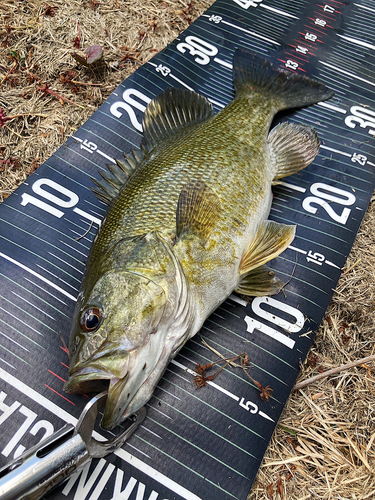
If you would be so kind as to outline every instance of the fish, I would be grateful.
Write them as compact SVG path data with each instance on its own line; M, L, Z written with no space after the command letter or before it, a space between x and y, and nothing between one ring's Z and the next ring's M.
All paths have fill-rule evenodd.
M93 241L73 318L69 344L70 360L69 377L63 389L70 394L109 390L101 427L110 430L147 403L169 363L188 340L200 330L207 317L234 291L250 296L274 295L280 291L282 284L266 264L289 246L295 235L296 227L268 220L272 199L272 185L308 166L318 153L320 144L316 131L311 127L296 123L283 122L270 130L275 114L282 110L311 105L331 98L335 92L317 81L274 66L270 61L248 50L237 48L233 60L234 99L218 113L214 112L211 102L201 95L183 88L169 88L150 102L143 115L143 139L139 153L134 151L112 165L93 189L98 198L109 205L105 219Z

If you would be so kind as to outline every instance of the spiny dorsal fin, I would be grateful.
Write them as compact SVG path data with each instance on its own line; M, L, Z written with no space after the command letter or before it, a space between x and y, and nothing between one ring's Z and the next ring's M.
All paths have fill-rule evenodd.
M235 291L238 293L254 297L258 296L275 295L281 290L282 284L273 271L272 271L265 265L263 265L254 269L242 277L240 282Z
M270 133L268 138L268 142L270 150L270 159L275 172L274 183L279 179L297 172L308 166L314 159L319 152L320 142L316 131L311 127L300 124L290 123L284 122L275 127Z
M197 124L202 122L213 115L213 108L211 103L204 97L192 91L185 89L173 88L169 88L152 100L147 107L143 119L143 129L147 147L154 147L158 144L177 132L180 132L189 125Z
M249 245L242 257L239 268L240 275L244 275L256 268L263 265L270 260L276 257L287 248L294 238L296 226L280 224L273 221L264 221L259 224L257 232L255 236Z
M132 150L130 154L128 155L123 154L124 159L115 159L117 165L111 164L107 164L108 172L104 173L100 172L102 180L99 180L92 178L92 181L96 184L97 188L91 188L92 191L98 199L109 205L118 195L120 191L126 183L129 177L138 166L143 159L144 155L144 151L140 153Z
M198 180L192 180L181 191L178 202L176 216L176 235L178 239L189 233L199 237L203 246L206 243L215 225L219 211L221 207L221 203L215 192L203 182Z

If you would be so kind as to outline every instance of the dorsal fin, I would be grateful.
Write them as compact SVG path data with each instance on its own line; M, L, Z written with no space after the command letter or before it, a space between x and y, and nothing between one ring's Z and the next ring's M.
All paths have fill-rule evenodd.
M128 179L144 158L144 152L136 152L132 150L129 155L123 154L124 159L115 159L116 164L107 165L108 171L105 173L99 172L103 180L99 180L92 178L92 181L96 184L97 188L91 188L92 191L98 199L109 205L117 197L119 192L126 183Z
M169 88L152 100L147 107L143 119L143 129L147 147L154 147L161 142L184 129L191 130L189 126L203 122L214 113L212 105L206 98L195 92L185 89L173 88Z

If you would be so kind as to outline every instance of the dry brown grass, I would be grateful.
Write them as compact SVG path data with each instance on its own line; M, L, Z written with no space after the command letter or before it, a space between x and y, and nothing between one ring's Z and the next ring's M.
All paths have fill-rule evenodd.
M48 2L37 0L20 1L4 0L0 4L0 106L6 116L17 116L6 122L0 133L0 200L8 196L33 170L50 156L90 115L127 76L172 40L214 0L193 0L191 4L182 0L103 0L99 3L92 0L52 1ZM375 374L370 365L353 368L309 385L291 396L268 450L249 498L253 500L279 498L301 500L314 499L361 500L375 498ZM309 355L302 368L301 379L374 353L375 259L375 197L367 213L341 279ZM93 69L80 67L70 55L74 50L82 55L86 47L94 44L103 45L105 54L104 63ZM79 35L75 19L81 30L81 49L74 49L73 40ZM64 99L37 89L46 85ZM64 83L64 78L72 80L79 83ZM57 7L52 13L47 4Z
M142 2L138 0L104 0L99 4L91 0L75 0L67 2L59 0L48 2L37 0L20 1L2 0L0 4L0 106L6 116L18 116L4 124L0 138L0 161L7 162L0 164L0 202L38 166L44 161L77 129L126 77L171 41L213 2L205 0L192 3L191 8L184 1L152 0ZM72 51L84 56L84 49L96 43L104 47L104 62L93 69L80 66L72 56ZM41 90L46 85L64 98L59 100L56 96ZM80 48L74 48L73 41L78 35L77 21L80 29ZM66 79L83 83L67 83ZM47 5L52 5L55 9L48 9ZM64 99L72 100L76 105L70 103Z
M375 367L373 363L346 370L330 377L322 379L292 394L287 404L278 427L273 437L248 500L269 499L265 488L273 482L274 499L283 497L276 495L277 482L281 476L284 498L290 500L320 499L335 500L362 500L375 498ZM375 219L375 195L371 203L329 307L298 380L303 380L319 373L375 353L374 337L375 245L374 223Z

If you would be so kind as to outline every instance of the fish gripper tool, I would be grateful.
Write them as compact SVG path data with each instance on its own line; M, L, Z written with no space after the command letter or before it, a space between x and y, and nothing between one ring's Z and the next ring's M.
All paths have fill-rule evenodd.
M124 444L146 417L146 410L144 406L131 417L129 426L122 432L109 440L99 441L93 437L95 421L99 412L105 405L108 394L106 390L92 398L84 408L75 426L71 424L67 424L48 438L25 452L0 470L0 500L37 500L72 474L84 466L93 458L101 458L113 452Z

